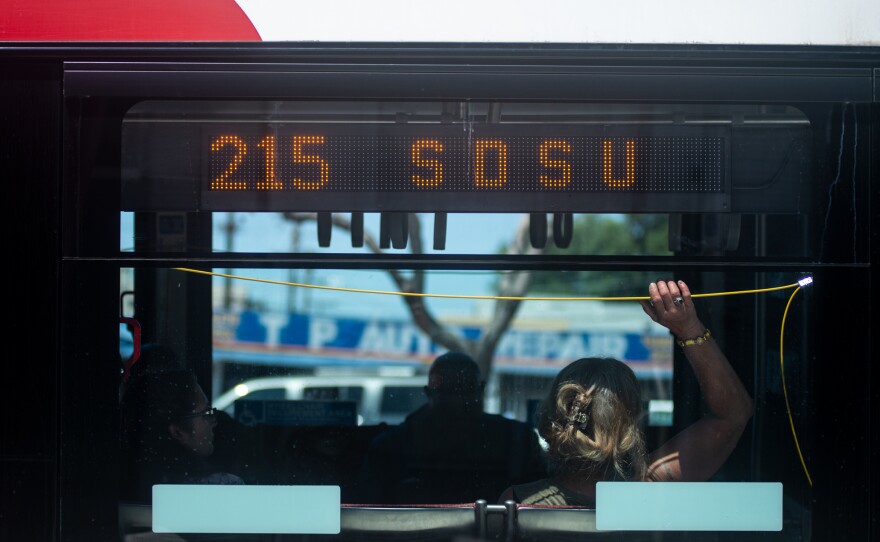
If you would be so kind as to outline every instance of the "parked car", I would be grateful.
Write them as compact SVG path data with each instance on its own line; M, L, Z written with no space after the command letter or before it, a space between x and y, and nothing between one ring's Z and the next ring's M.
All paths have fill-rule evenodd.
M362 376L284 376L253 379L237 385L220 396L213 402L213 406L234 416L234 403L240 399L353 401L357 403L358 425L373 425L381 423L398 424L411 412L423 405L426 401L424 387L427 383L427 376L412 377Z

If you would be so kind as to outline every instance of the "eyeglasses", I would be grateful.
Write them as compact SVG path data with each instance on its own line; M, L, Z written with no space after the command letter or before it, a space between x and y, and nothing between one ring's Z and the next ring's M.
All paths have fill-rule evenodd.
M212 417L216 415L218 410L214 407L210 407L203 411L193 413L182 416L181 415L181 419L188 419L203 416L207 416Z

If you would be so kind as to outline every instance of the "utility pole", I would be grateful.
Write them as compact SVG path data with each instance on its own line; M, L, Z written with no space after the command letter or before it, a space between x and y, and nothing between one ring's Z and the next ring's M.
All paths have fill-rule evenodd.
M237 229L235 222L235 217L233 212L227 212L227 220L223 228L226 238L226 253L233 253L234 243L234 235ZM223 302L225 311L230 311L232 304L232 283L233 279L227 277L224 284L224 297ZM230 268L226 268L226 275L231 275L233 270Z
M299 288L293 287L288 287L287 292L287 309L288 313L297 313L297 297ZM300 223L297 221L293 221L292 224L293 225L291 242L291 252L294 254L298 254L300 247ZM299 271L295 269L288 269L288 282L298 282Z

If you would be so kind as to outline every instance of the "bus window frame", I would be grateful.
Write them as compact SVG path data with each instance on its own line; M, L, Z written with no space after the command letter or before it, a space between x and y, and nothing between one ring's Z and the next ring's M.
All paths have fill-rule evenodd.
M545 86L556 89L553 100L641 100L664 102L737 101L771 103L844 103L869 104L876 99L872 78L880 77L878 69L827 66L786 68L772 67L730 68L723 57L716 66L672 66L673 75L659 73L663 68L645 65L616 68L608 66L551 67L491 66L496 73L478 73L486 66L454 67L409 64L399 68L344 65L325 60L317 64L290 64L273 78L263 63L191 64L193 70L169 69L168 63L132 62L64 62L65 116L77 120L79 100L128 100L172 98L205 98L316 97L320 89L343 88L334 98L424 99L429 92L437 92L432 98L531 99ZM117 338L112 335L117 322L118 271L120 267L165 268L189 264L194 255L204 267L255 267L318 266L348 268L422 267L456 269L550 269L556 266L607 269L639 269L648 268L706 270L721 269L726 263L697 258L684 263L673 258L569 258L543 259L493 256L467 258L442 256L329 257L320 255L182 254L125 255L118 252L118 236L93 248L88 245L98 230L82 226L81 199L92 197L79 190L85 182L77 168L81 150L73 125L66 125L64 211L61 228L69 233L63 242L61 268L60 359L62 448L66 451L60 462L61 533L113 533L115 512L109 509L107 488L113 487L113 456L108 451L96 454L85 436L96 435L96 442L115 441L114 409L99 413L93 404L114 405L118 375L112 364L97 365L95 359L113 359ZM843 502L831 504L823 497L819 499L827 508L815 508L818 536L839 528L858 529L836 523L833 514L845 507ZM738 270L773 270L812 265L784 258L770 262L738 262ZM858 265L842 270L842 276L863 282L866 270ZM176 59L198 55L183 48L162 53ZM817 423L832 423L842 407L822 413ZM104 322L82 321L79 313L108 315ZM384 83L359 89L356 85L381 74ZM818 450L820 459L833 459L837 447ZM808 349L821 353L833 352L832 346L812 344ZM118 210L109 205L101 211L118 223ZM854 368L845 368L836 382L858 374ZM73 394L79 389L92 391L89 402ZM296 82L305 85L296 97L289 94ZM474 82L475 93L463 92L469 81ZM534 73L541 73L541 85L535 84ZM826 277L840 277L827 268ZM877 344L872 335L867 350ZM842 290L850 292L856 287L843 285ZM402 80L401 86L382 86ZM853 424L871 417L863 414ZM702 62L712 64L711 53ZM846 496L840 488L832 495ZM853 495L846 503L859 502ZM112 230L99 234L112 237ZM621 87L621 77L630 84ZM113 202L112 194L102 201ZM101 526L89 526L90 519Z

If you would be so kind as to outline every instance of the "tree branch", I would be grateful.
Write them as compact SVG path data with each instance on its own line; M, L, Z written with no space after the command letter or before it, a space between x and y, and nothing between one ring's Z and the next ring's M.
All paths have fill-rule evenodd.
M481 335L476 347L475 358L485 378L487 378L491 370L493 356L499 342L509 327L522 301L512 300L496 300L492 318ZM500 275L497 295L501 297L522 297L528 292L533 276L531 271L516 271ZM543 253L543 249L537 249L531 246L529 238L529 215L524 215L517 229L516 234L507 248L506 254L526 254L535 255Z
M450 350L466 352L475 356L475 346L472 342L453 333L449 328L438 322L428 309L423 297L401 296L411 314L414 323L436 343ZM397 269L386 269L400 292L412 293L424 293L424 270L414 270L411 277L407 278ZM423 254L420 220L416 214L410 213L408 217L409 239L410 248L413 254ZM284 213L285 219L295 222L316 221L317 213L293 212ZM372 252L376 254L385 254L374 237L364 231L364 244ZM341 215L333 213L332 218L332 226L350 232L352 223Z
M488 379L492 366L493 356L498 344L514 318L521 302L512 300L496 300L492 317L477 342L459 336L437 320L428 308L423 297L403 296L403 300L418 328L428 335L432 341L450 350L465 352L472 356L479 366L484 377ZM500 275L497 295L504 297L522 297L528 292L533 276L531 271L517 271ZM541 254L544 250L531 247L529 236L529 215L524 215L513 238L507 248L506 254ZM386 269L400 292L424 293L425 273L420 269L414 270L409 278L396 269ZM412 254L422 254L421 223L416 213L409 213L408 218L409 244ZM315 221L318 213L298 213L290 212L284 214L285 219L295 222ZM350 232L352 223L339 214L332 214L332 226ZM364 231L364 244L374 254L384 254L376 239Z

